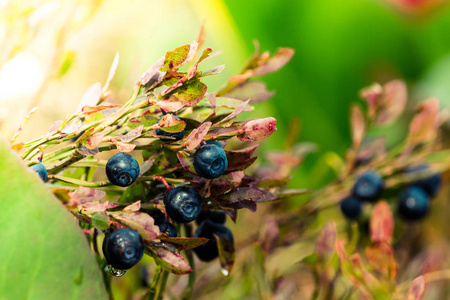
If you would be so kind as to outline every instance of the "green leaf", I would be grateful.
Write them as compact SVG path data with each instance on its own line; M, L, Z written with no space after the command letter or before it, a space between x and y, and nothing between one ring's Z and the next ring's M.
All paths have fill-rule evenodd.
M162 266L165 269L175 274L186 274L192 272L192 270L188 262L178 253L172 251L168 248L166 246L153 244L147 244L147 246L155 260L157 264Z
M51 193L36 174L26 169L24 165L10 150L3 140L0 140L0 189L2 193L0 204L0 239L5 242L0 244L0 272L5 275L0 282L0 294L3 299L108 299L98 265L80 229L74 221L72 216Z
M165 237L161 236L160 238L163 242L172 244L175 247L180 250L187 250L195 248L208 242L208 240L209 239L200 237L198 238L176 237Z
M158 118L153 116L149 114L145 114L145 112L143 115L136 117L131 118L128 122L127 125L129 127L133 129L138 127L142 125L145 127L150 127L158 123Z
M172 51L168 51L166 54L164 62L164 66L159 70L162 72L166 72L175 68L183 64L188 56L190 48L190 45L184 45L179 47Z
M185 84L176 90L178 94L178 98L182 103L184 105L188 106L192 106L199 102L203 97L205 94L207 90L207 86L203 83L197 80L192 80L194 81L190 81L186 84Z
M110 225L109 227L110 220L105 211L96 211L92 213L92 225L99 230L103 230L102 231L109 229Z

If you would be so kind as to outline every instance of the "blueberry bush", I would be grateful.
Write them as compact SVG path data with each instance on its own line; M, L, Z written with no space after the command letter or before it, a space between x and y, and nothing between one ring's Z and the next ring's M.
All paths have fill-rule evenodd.
M230 278L230 286L256 286L260 298L287 298L297 293L315 299L422 299L427 282L449 279L449 271L437 269L412 277L400 268L413 257L397 251L406 249L404 236L411 226L417 226L433 209L433 199L439 195L443 180L442 175L450 166L449 152L441 142L439 128L447 119L436 99L427 100L420 105L409 123L409 131L402 142L388 148L380 130L403 117L408 98L406 84L399 80L369 86L360 91L362 101L352 106L350 112L352 143L343 160L333 159L337 179L318 191L287 188L293 173L315 146L297 141L295 121L284 152L270 152L262 164L254 154L261 142L276 132L276 119L270 117L242 120L240 114L252 110L274 95L258 77L280 70L292 58L294 50L282 47L274 54L257 50L238 75L232 76L219 91L210 91L202 79L221 73L224 65L203 71L202 63L214 56L211 48L203 48L204 35L203 31L197 40L168 52L138 78L130 93L132 97L122 105L110 102L109 84L120 61L116 55L104 86L97 83L89 87L82 99L80 109L63 120L55 121L44 135L27 142L19 142L21 127L11 140L10 150L2 140L0 147L2 172L0 180L3 192L0 213L4 243L0 246L1 270L6 274L0 282L0 295L6 299L37 298L72 298L113 299L115 277L128 277L133 269L140 268L141 285L124 281L129 294L138 299L160 299L164 296L187 299L207 295L223 282L223 275ZM268 214L258 233L237 244L232 230L227 225L227 218L235 223L242 208L255 212L259 206ZM288 265L266 270L280 255L290 257L298 247L311 254L285 259ZM291 196L301 200L299 205L285 210L280 203ZM304 276L312 276L313 288L299 287L297 283ZM203 272L217 258L220 267L206 277ZM330 209L338 210L344 216L339 223L328 216ZM233 267L242 270L240 277L233 279ZM237 263L237 256L249 254L251 258Z

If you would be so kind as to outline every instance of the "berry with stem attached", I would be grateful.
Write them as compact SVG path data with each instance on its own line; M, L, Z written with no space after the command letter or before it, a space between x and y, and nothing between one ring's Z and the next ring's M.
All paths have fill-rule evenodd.
M113 184L118 186L125 187L130 185L138 178L140 170L138 162L130 155L126 153L120 152L111 157L108 161L105 168L106 174L109 181Z
M115 231L107 233L103 241L102 248L103 253L109 265L116 269L123 270L129 269L138 263L143 258L144 248L143 241L140 235L137 231L127 228L122 228Z
M195 153L193 157L193 165L197 173L201 176L205 178L210 179L216 178L220 176L224 173L228 166L228 161L224 150L221 145L219 145L216 143L208 143L201 146Z
M189 187L183 186L173 188L164 195L164 203L166 210L167 215L176 222L183 223L187 223L192 221L197 218L200 213L202 205L201 199L198 193L193 189Z

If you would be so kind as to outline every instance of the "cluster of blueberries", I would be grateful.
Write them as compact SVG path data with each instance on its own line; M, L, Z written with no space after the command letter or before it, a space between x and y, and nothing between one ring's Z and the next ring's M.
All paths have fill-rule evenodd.
M414 221L422 219L426 216L430 208L430 199L436 195L440 188L442 179L440 174L434 174L429 177L422 179L416 180L408 184L399 194L397 202L397 211L399 216L408 221ZM342 212L347 219L358 219L362 212L362 202L374 202L378 200L384 188L384 181L380 175L373 171L368 171L357 178L353 187L351 195L341 201L340 206ZM420 172L427 172L429 165L421 164L406 169L405 174L411 175Z
M196 190L186 186L179 186L169 190L164 196L165 214L160 209L153 209L149 213L154 220L154 224L159 226L160 231L170 237L177 237L177 228L166 219L166 214L173 222L186 223L196 220L198 227L193 237L202 237L209 238L208 242L194 249L198 258L203 261L210 261L218 257L218 246L215 236L225 238L234 243L233 234L224 224L226 220L225 212L202 210L202 199ZM142 239L137 231L127 228L123 228L114 231L110 230L106 235L102 247L105 258L111 267L121 270L127 270L139 262L143 256L144 248ZM220 143L214 142L202 145L195 153L193 157L193 165L197 173L204 178L212 179L221 176L225 171L228 165L226 154ZM140 171L138 162L130 155L126 153L117 153L108 160L105 170L108 179L112 184L124 187L132 184L137 178ZM172 133L157 129L155 134L163 136L170 137L170 141L183 139L184 132Z

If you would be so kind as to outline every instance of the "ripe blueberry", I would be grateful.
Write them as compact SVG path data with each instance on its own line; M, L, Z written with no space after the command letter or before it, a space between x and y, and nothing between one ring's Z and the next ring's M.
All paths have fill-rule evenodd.
M413 221L422 219L426 215L429 210L429 197L425 191L422 188L414 186L409 187L400 194L398 201L398 212L400 216L407 220Z
M137 231L127 228L123 228L112 232L107 233L102 244L102 251L109 265L110 265L114 268L121 270L126 270L137 264L141 259L143 257L144 249L143 241L140 235Z
M38 173L38 174L44 182L46 182L48 177L47 170L43 163L41 161L40 163L33 165L29 168L31 169Z
M200 224L195 233L194 237L202 237L210 239L208 242L204 244L193 249L199 259L206 262L210 261L218 257L218 248L217 241L214 235L228 239L232 243L234 244L234 238L232 233L230 229L225 226L221 224L215 223L209 220L206 220Z
M166 220L164 213L162 212L158 209L151 209L148 213L154 220L154 225L156 225L158 226L165 222Z
M216 178L220 176L224 173L227 168L228 164L227 158L225 152L223 148L215 143L209 143L201 146L195 153L193 159L193 165L197 173L201 176L205 178L210 179Z
M226 216L225 212L219 211L206 210L202 210L199 215L196 219L196 223L199 224L203 222L203 221L207 219L213 222L223 224L226 222Z
M164 195L164 203L166 210L167 215L176 222L185 223L189 222L197 218L200 213L202 205L201 199L198 193L193 189L189 187L183 186L173 188Z
M418 181L411 182L412 185L417 186L421 188L431 197L435 196L439 190L441 186L442 181L442 177L440 173L435 173L429 177L417 180ZM424 171L429 170L430 166L426 164L421 164L406 169L405 172L408 173L412 173Z
M383 187L384 183L382 178L376 173L372 171L368 171L360 176L355 183L353 187L353 195L361 200L366 201L376 201L381 194Z
M174 225L168 222L165 222L161 224L160 223L159 228L161 232L166 234L169 237L177 237L177 230Z
M126 153L120 152L111 157L108 161L105 168L106 174L108 178L111 183L118 186L125 187L131 185L138 177L140 170L138 162L130 155Z
M155 134L159 136L171 137L171 139L163 138L161 138L161 140L170 141L176 141L181 140L184 136L185 130L184 130L180 132L173 133L171 132L167 132L160 128L158 128L155 130ZM174 117L179 120L179 118L175 116ZM158 120L159 121L162 117Z
M350 196L346 198L340 203L340 207L342 212L346 218L351 219L356 219L360 216L362 211L362 207L361 203L359 199L353 196Z

